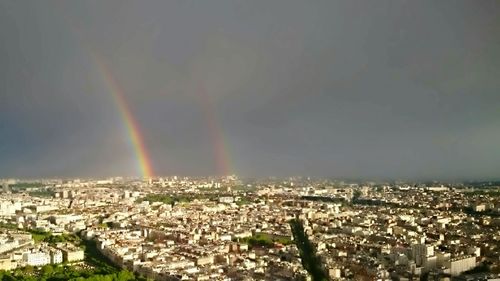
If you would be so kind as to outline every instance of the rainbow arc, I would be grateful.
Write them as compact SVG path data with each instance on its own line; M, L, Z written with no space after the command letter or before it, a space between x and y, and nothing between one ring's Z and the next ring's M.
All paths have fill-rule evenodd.
M127 133L137 159L139 168L143 177L146 178L150 178L154 176L153 166L146 147L138 124L132 113L126 100L123 89L120 87L112 73L104 61L94 54L93 57L96 64L118 108L123 121L124 126Z

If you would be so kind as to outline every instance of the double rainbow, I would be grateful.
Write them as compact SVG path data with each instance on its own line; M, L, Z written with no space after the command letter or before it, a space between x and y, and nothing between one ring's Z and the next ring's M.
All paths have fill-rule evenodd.
M97 68L117 107L120 113L123 125L134 151L137 160L137 164L141 174L145 178L150 178L154 176L154 171L152 162L144 142L139 125L131 111L125 97L123 89L119 85L105 61L90 46L88 41L78 27L67 14L63 8L60 11L70 32L75 36L74 38L83 51L91 56L92 64ZM198 83L198 94L200 105L203 109L210 135L211 140L213 147L214 158L217 168L217 172L221 175L228 175L231 173L229 157L229 150L224 139L224 135L218 119L214 105L202 83Z

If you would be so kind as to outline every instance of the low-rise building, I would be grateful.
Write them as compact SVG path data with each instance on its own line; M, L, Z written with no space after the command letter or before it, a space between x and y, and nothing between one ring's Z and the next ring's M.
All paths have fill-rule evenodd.
M43 266L51 263L51 258L49 254L45 252L27 252L23 254L22 261L26 263L27 265L36 266Z
M50 253L50 257L52 265L53 264L58 264L63 262L63 255L61 250L52 250Z
M12 262L10 257L8 256L4 257L1 257L0 260L0 270L11 270L16 268L17 264L14 262Z
M61 248L63 259L66 262L71 262L80 261L84 259L84 251L80 249L76 248Z
M467 256L459 257L451 259L449 265L450 273L452 276L456 276L461 274L461 273L471 269L475 267L476 265L476 257L474 256L469 256L471 255Z

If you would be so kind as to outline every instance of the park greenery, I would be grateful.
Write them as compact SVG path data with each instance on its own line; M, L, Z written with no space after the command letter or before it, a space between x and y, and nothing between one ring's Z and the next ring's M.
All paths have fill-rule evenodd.
M9 183L9 188L12 190L25 190L29 188L36 188L45 186L42 183L38 182L20 182L22 183L10 184Z
M126 270L122 270L114 265L110 260L99 252L95 241L91 240L82 240L77 234L67 234L53 235L53 233L36 230L28 230L36 242L45 242L54 245L61 242L70 242L83 248L85 252L85 264L70 264L48 265L40 267L27 266L23 268L18 268L12 271L0 271L0 281L95 281L145 281L149 280ZM15 225L11 224L1 223L0 228L17 229Z
M50 198L54 197L54 191L46 189L47 190L40 190L32 191L28 192L29 195L33 197Z
M79 245L81 240L76 234L69 233L65 233L57 234L55 235L50 232L43 231L39 230L28 230L29 233L31 233L33 239L36 243L41 242L45 242L51 245L56 245L54 244L68 242Z
M292 244L293 242L290 237L274 235L265 233L256 233L256 234L250 237L248 237L242 238L238 240L240 243L244 243L249 245L250 248L257 247L264 247L268 248L273 247L277 244L288 245Z
M202 194L190 194L186 195L164 194L149 194L136 200L137 204L146 201L151 202L149 203L160 202L166 204L173 205L179 203L188 203L194 200L208 200L216 202L222 196L226 196L220 194L210 193L206 193ZM248 197L240 197L240 200L236 202L238 205L242 205L251 203L251 199ZM227 196L230 196L229 193Z
M144 201L148 201L151 203L156 202L160 202L166 204L172 205L179 202L180 203L189 202L193 199L192 198L185 196L177 196L162 194L149 194L144 197L138 199L137 202L139 203Z
M305 200L311 201L315 201L333 203L342 203L346 205L374 206L379 206L388 208L399 209L397 208L406 209L422 209L425 207L409 204L404 204L393 202L389 202L378 199L364 198L360 196L360 192L355 191L352 200L348 201L344 198L339 197L317 196L302 196L301 198ZM479 211L475 211L472 207L468 206L460 207L456 206L449 209L453 211L462 212L472 216L490 216L496 218L500 217L500 212L493 210ZM496 196L496 191L475 191L474 196L481 195Z
M49 244L54 245L58 243L62 243L69 242L74 244L78 244L80 243L80 239L77 235L73 234L69 234L63 233L64 234L56 235L49 235L42 241L49 243Z
M299 251L300 256L303 267L308 272L312 279L312 281L324 281L329 280L328 276L323 266L323 264L320 258L316 253L316 248L310 240L305 232L302 222L298 219L294 219L289 222L291 227L295 243Z
M12 272L0 271L0 280L3 281L146 281L147 279L135 276L134 274L128 271L124 270L113 272L103 272L98 269L84 269L69 265L46 265L40 268L36 268L29 266L21 269L17 269Z
M500 189L496 188L484 188L482 189L476 189L472 191L468 191L463 193L465 196L470 197L477 197L484 196L495 197L500 196Z
M251 198L243 196L241 197L240 197L238 201L235 202L238 206L247 205L252 203L253 202Z
M18 226L17 225L12 223L0 222L0 229L1 229L17 230L18 228Z
M36 267L28 266L16 269L11 272L5 271L0 271L0 281L91 281L146 281L150 280L140 276L135 275L127 270L122 270L112 264L112 262L100 253L97 248L96 242L92 240L79 240L79 237L73 234L66 235L49 235L45 237L49 243L54 242L65 241L80 242L85 250L85 265L71 265L67 264L55 265L46 265L42 267Z
M44 240L49 238L52 234L49 232L42 231L38 230L29 230L29 231L32 235L33 240L37 243L39 242L43 242Z
M115 273L120 269L115 266L111 260L105 256L98 250L96 241L92 240L86 240L82 239L80 244L85 250L85 262L90 265L91 265L102 274L106 274Z
M24 230L31 234L33 239L36 243L41 242L46 242L50 243L52 241L57 241L53 239L61 239L68 238L70 234L61 234L62 238L51 238L52 234L52 233L39 230L35 230L33 229L31 230ZM2 222L1 224L0 222L0 229L16 230L20 230L16 224ZM65 241L60 241L63 242Z

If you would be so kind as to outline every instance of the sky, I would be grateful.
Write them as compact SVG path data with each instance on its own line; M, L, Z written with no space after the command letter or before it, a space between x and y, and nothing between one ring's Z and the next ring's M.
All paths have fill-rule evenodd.
M244 177L291 176L295 175L346 178L441 179L499 179L500 172L500 2L495 0L475 1L337 1L333 0L175 1L14 1L0 0L0 177L70 177L141 176L141 152L156 176L180 175L195 176L237 174ZM144 150L139 152L126 124L132 120ZM123 105L129 113L130 119L124 118ZM117 103L117 90L124 103Z

